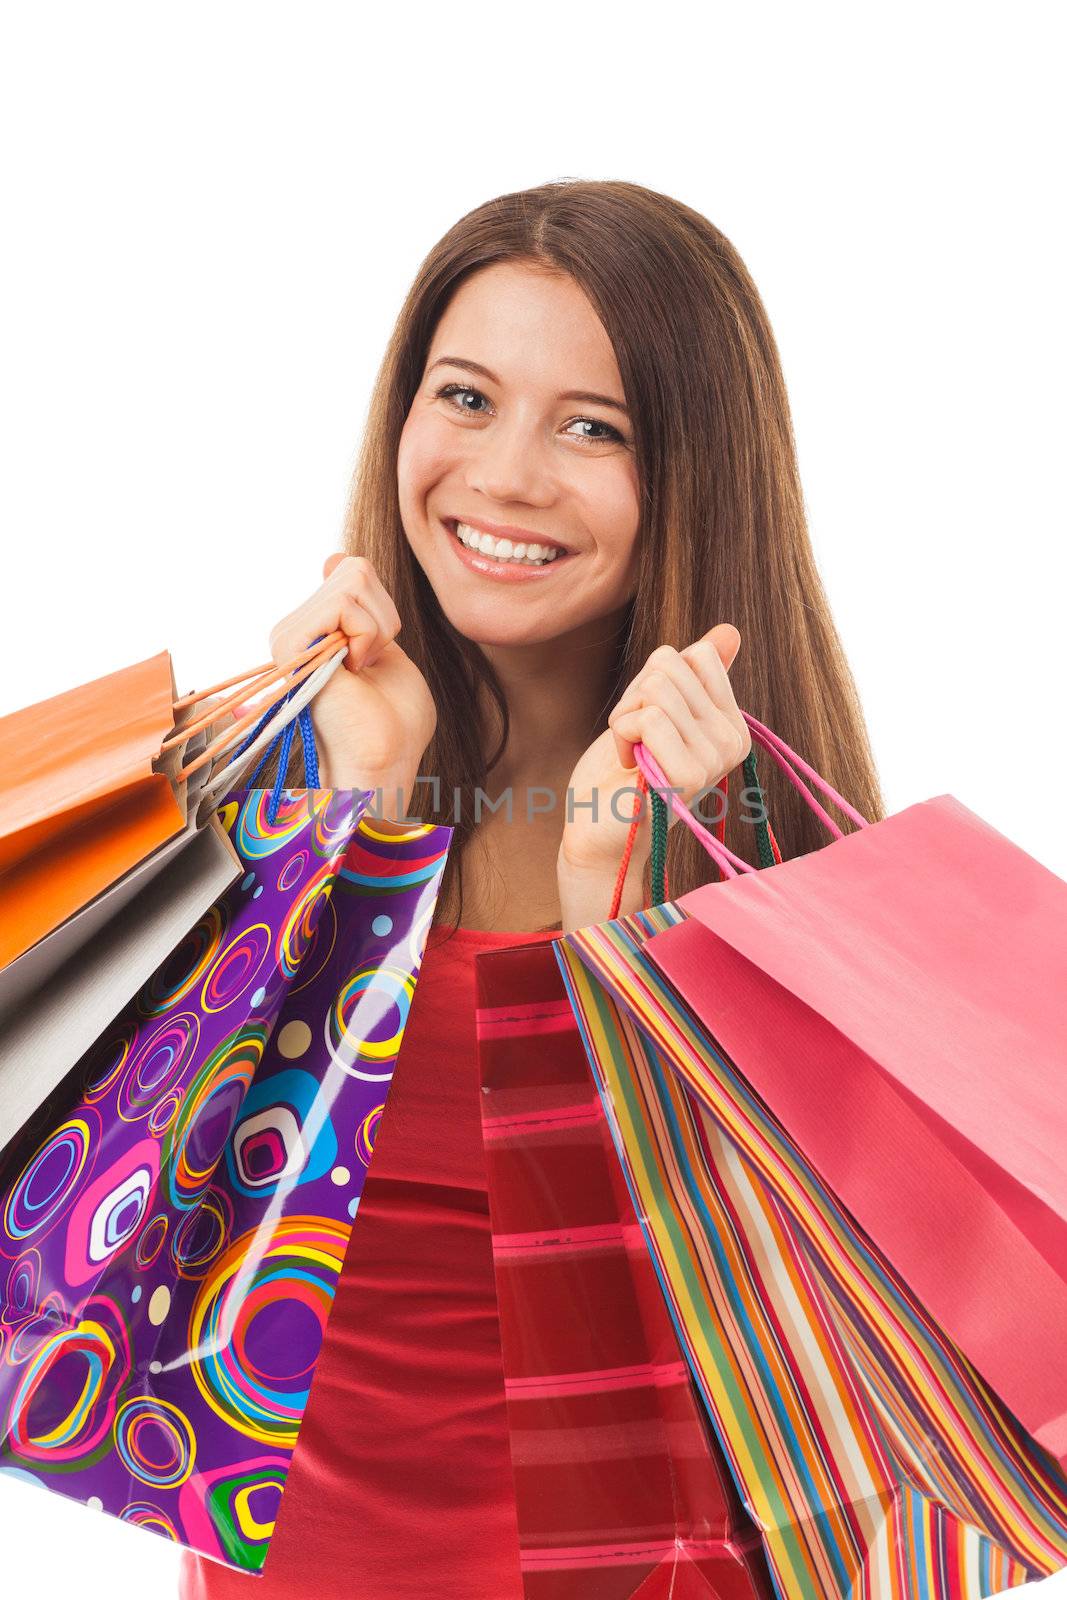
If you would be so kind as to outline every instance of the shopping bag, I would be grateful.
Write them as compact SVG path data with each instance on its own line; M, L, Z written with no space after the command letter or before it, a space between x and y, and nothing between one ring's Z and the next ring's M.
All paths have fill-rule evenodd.
M475 957L482 1121L524 1592L532 1600L623 1600L678 1596L716 1600L770 1600L772 1592L758 1532L748 1518L700 1407L627 1192L554 952L546 943L481 952Z
M10 1141L31 1111L45 1099L185 934L239 874L240 862L216 813L218 797L240 784L263 744L262 738L250 737L236 757L229 754L244 732L225 717L226 732L213 740L209 719L218 719L220 702L210 700L195 722L186 721L191 707L215 692L209 689L183 698L174 714L184 725L173 746L187 764L171 777L184 798L185 821L181 829L0 970L0 1149ZM287 675L291 688L268 712L263 735L274 740L300 714L344 656L333 646L324 664L313 659L309 668L261 668L227 681L223 689L252 677L260 692ZM24 888L51 876L53 851L58 854L61 874L75 843L76 830L58 835L21 859L16 875ZM75 766L84 752L74 751Z
M210 742L193 760L185 760L193 737L242 700L287 679L294 704L324 663L341 658L344 636L337 630L285 664L268 663L210 688L178 697L170 654L166 651L0 719L0 970L184 831L205 823L215 807L202 794L216 776L203 765L237 742L256 711ZM209 697L238 683L244 686L213 703ZM231 773L225 788L238 787L237 773Z
M182 941L80 1064L75 1092L57 1091L0 1162L0 1468L197 1550L226 1565L255 1572L263 1565L415 986L452 830L427 825L382 829L368 813L368 791L247 789L226 796L219 811L244 869L241 878Z
M675 1325L747 1507L764 1536L769 1564L783 1596L972 1600L1057 1571L1067 1563L1067 1481L1059 1464L1034 1440L806 1159L705 1024L665 980L654 957L660 941L686 922L680 902L563 935L554 945L624 1170ZM649 757L651 782L664 781Z
M655 940L651 957L797 1142L822 1177L1035 1439L1067 1466L1067 1370L1062 1351L1067 1314L1067 884L951 796L942 794L765 872L747 872L679 898L688 920ZM759 737L843 807L845 802L765 728Z
M157 767L163 743L176 729L174 705L178 698L169 652L165 652L0 719L0 771L5 775L0 795L0 966L6 965L183 829L187 820L184 787L174 781L180 749Z

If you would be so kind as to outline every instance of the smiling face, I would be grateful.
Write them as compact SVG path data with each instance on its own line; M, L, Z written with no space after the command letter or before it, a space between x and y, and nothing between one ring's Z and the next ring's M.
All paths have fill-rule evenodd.
M480 270L459 287L435 329L421 382L403 428L397 458L401 518L410 545L450 622L467 638L486 645L529 644L553 640L619 612L635 591L639 495L631 428L616 360L607 334L583 291L573 279L520 262L504 262ZM550 561L528 546L560 546Z

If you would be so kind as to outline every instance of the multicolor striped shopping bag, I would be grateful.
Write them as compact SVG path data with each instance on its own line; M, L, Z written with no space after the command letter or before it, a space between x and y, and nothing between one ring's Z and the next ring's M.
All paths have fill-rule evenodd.
M656 937L685 919L678 904L669 903L566 935L553 943L635 1208L682 1344L746 1505L762 1534L773 1577L784 1600L979 1600L1067 1566L1067 1479L1056 1460L1035 1442L832 1192L704 1024L682 1001L652 959Z

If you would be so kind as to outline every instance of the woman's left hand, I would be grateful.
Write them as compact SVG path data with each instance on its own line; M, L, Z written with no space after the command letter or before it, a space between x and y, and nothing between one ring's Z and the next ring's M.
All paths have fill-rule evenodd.
M631 823L639 772L632 756L635 743L642 742L686 806L745 760L751 748L751 734L735 700L728 673L740 647L740 632L730 623L719 623L683 651L664 645L654 650L609 715L608 726L583 755L570 778L557 870L564 932L606 918ZM646 794L619 914L643 907L642 874L651 849L651 803ZM668 810L668 824L678 820L673 810Z

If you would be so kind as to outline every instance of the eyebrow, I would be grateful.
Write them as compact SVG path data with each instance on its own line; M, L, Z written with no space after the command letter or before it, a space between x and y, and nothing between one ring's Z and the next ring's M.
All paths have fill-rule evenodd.
M628 409L625 403L614 398L587 391L568 391L557 396L561 399L601 405L620 411L623 415L628 415ZM427 370L427 374L439 365L452 365L480 375L495 383L499 383L500 379L489 369L479 363L466 359L445 355L436 359Z

